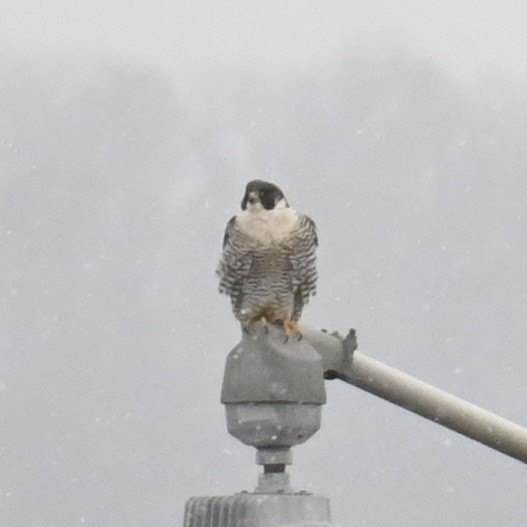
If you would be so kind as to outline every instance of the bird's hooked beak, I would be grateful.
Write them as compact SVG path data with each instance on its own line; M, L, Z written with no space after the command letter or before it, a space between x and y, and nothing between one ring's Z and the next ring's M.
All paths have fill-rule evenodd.
M248 198L248 202L253 205L259 202L260 201L259 197L259 193L256 191L252 191L251 193L250 191Z

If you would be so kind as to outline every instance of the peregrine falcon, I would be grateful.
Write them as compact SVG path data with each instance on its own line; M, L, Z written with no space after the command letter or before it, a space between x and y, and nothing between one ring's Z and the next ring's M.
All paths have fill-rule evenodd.
M256 320L281 326L288 336L292 331L301 335L297 323L310 296L315 294L317 277L315 252L318 244L315 222L310 218L291 209L282 191L272 183L260 180L248 182L241 204L242 211L228 222L223 241L223 253L216 271L219 278L219 292L230 295L234 315L245 329Z

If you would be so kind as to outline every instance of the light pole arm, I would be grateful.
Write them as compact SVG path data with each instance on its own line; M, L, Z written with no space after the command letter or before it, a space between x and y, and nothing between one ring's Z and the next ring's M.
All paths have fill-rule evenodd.
M527 429L408 375L356 351L356 339L353 331L344 340L337 335L307 329L304 333L305 337L322 357L327 378L337 378L411 411L523 462L527 464Z

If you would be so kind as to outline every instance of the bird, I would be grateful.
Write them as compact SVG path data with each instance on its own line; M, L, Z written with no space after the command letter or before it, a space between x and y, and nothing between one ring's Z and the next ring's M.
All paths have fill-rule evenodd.
M296 333L301 339L302 333L298 323L305 305L316 292L317 275L316 258L318 239L316 224L310 217L291 208L282 190L273 183L257 179L247 183L241 204L241 211L228 221L224 234L222 254L216 270L219 280L219 292L230 296L234 315L245 331L253 322L261 321L267 329L267 323L281 327L288 338L291 333Z

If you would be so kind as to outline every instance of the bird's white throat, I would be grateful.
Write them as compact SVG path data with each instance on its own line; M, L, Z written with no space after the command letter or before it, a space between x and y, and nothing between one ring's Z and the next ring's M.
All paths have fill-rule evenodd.
M242 211L237 217L237 222L240 229L247 234L254 238L267 242L282 239L290 234L291 230L296 226L298 219L297 212L290 208L282 206L282 207L271 210L253 208L248 210Z

